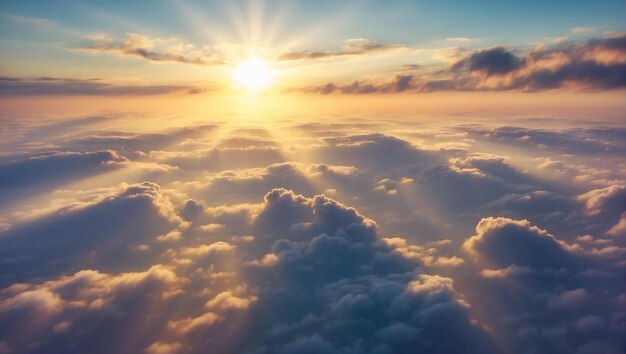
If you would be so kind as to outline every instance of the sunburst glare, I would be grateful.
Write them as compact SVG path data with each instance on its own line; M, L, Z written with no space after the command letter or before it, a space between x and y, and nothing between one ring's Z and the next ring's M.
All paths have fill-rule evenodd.
M257 57L251 57L240 63L232 70L233 79L241 86L251 91L259 91L266 88L272 84L275 78L275 72L271 70L265 61Z

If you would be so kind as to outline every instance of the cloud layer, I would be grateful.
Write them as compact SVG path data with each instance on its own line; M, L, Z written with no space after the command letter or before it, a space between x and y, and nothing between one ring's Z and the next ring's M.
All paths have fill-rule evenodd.
M4 143L11 148L0 158L0 349L10 353L78 352L201 353L209 349L221 353L575 353L622 353L625 320L622 276L626 262L626 191L623 130L618 122L593 123L558 119L544 125L532 120L472 120L466 116L458 121L316 117L316 121L285 118L271 127L232 120L181 124L188 120L166 120L170 125L155 129L153 116L112 115L69 119L27 120L15 118L13 135ZM522 69L499 49L497 61L507 69L486 69L492 55L481 55L462 65L490 76Z

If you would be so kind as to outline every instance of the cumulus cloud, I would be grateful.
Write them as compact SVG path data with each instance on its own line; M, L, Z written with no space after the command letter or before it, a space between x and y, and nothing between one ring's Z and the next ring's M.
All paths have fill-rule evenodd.
M532 265L539 265L553 268L562 265L575 263L576 258L572 258L572 251L569 246L559 241L546 231L530 225L528 221L517 221L505 218L483 218L476 227L476 235L472 236L463 244L463 248L472 255L493 266L506 267L512 263L519 266Z
M196 257L206 255L212 253L217 253L232 250L234 246L226 242L221 241L208 245L203 245L193 248L182 248L180 252L181 256L187 256Z
M211 326L221 319L217 314L211 312L207 312L197 317L191 318L186 318L172 321L168 322L167 329L178 333L179 334L185 335L193 331L204 329Z
M249 298L241 298L236 296L232 294L232 292L227 291L225 292L219 293L216 297L208 301L204 306L208 309L213 309L221 311L230 310L244 310L249 308L253 303L257 301L257 298L253 296Z
M1 168L45 172L49 180L11 178L12 183L25 182L18 195L2 189L0 236L0 349L17 352L93 352L200 353L209 350L221 353L432 353L574 353L623 351L624 301L621 278L625 257L623 187L623 129L589 122L558 120L564 128L546 129L539 120L472 121L464 116L462 125L441 127L439 122L335 117L315 122L299 119L277 122L272 132L237 121L158 129L116 130L116 116L38 123L20 119L18 132L8 145L16 151L3 152ZM137 163L172 166L168 173L146 175L125 167ZM153 121L154 117L120 116L125 128ZM63 186L44 184L57 177Z
M606 212L620 212L626 209L626 186L620 185L613 185L608 187L600 189L596 189L585 193L578 196L577 199L585 204L585 211L590 215L597 215Z
M146 182L133 185L123 185L114 190L99 196L92 202L71 204L28 222L15 224L0 237L1 250L0 257L6 269L12 269L0 279L0 283L26 281L35 276L51 276L79 270L85 267L98 265L100 269L119 270L129 266L124 263L113 262L112 259L130 257L137 263L147 265L150 260L150 253L139 257L130 246L142 243L173 227L181 222L168 198L163 194L160 187L154 183ZM144 224L143 220L150 220L149 224Z
M396 238L396 243L414 254L409 255L385 242L379 242L375 223L354 209L322 195L308 198L284 189L275 189L266 195L263 202L246 222L249 233L255 237L235 248L226 242L169 250L164 254L172 256L176 253L191 258L184 266L176 262L169 268L158 264L143 272L111 275L89 270L80 271L71 276L54 278L37 285L12 285L1 292L0 312L26 316L34 311L65 327L75 337L79 326L96 321L102 310L107 313L130 306L137 293L153 293L155 297L146 304L176 302L179 297L205 299L201 311L188 307L184 312L158 319L165 337L159 338L150 335L132 346L151 352L201 351L203 338L212 340L219 352L287 352L320 348L333 352L404 352L418 348L435 348L440 352L462 352L471 347L495 353L495 346L481 329L472 323L466 300L456 291L452 278L425 274L419 270L420 262L430 257L425 250ZM244 265L234 276L247 283L241 286L214 292L200 284L201 274L198 257L228 251ZM118 195L141 199L144 193L159 193L153 185L130 186ZM239 329L238 341L216 341L220 334L234 329L245 317L247 325ZM41 347L56 345L62 348L65 342L56 342L50 337L49 342L40 342ZM28 343L24 332L23 343L12 338L10 346L17 348ZM443 327L457 339L453 344L441 333ZM212 282L224 281L230 277L210 277ZM212 266L225 267L214 261L208 272L216 273ZM40 335L47 339L46 327L42 327ZM216 211L206 207L208 214L217 215Z
M33 284L16 284L3 290L0 294L0 316L4 325L0 325L0 333L4 335L11 332L10 349L18 352L44 350L59 345L55 332L80 331L81 328L97 327L100 321L109 321L118 322L123 319L124 311L131 311L137 307L137 298L152 295L159 296L168 289L176 286L180 280L170 269L161 265L156 265L142 272L123 273L115 275L91 270L83 270L69 276L65 276ZM89 333L96 343L103 341L96 338L96 333Z
M619 266L607 262L604 256L594 252L583 251L579 246L567 243L524 220L515 220L503 218L485 218L478 223L475 235L466 240L463 247L480 267L485 267L478 273L483 280L478 280L479 286L483 287L486 302L506 310L507 317L494 321L492 325L497 335L506 337L516 352L534 351L539 352L579 352L593 346L599 346L610 352L616 352L623 347L618 334L623 326L623 310L619 309L623 300L618 300L621 292L613 283L619 276ZM598 340L594 333L602 333L602 340Z
M614 225L607 231L607 234L613 236L622 236L622 237L626 235L626 212L621 214L619 221Z
M453 281L448 278L415 273L415 266L420 263L420 257L410 259L400 252L394 252L386 244L377 241L375 224L356 211L324 196L306 198L286 190L274 190L266 195L263 209L253 222L253 228L262 236L253 242L272 251L271 256L263 255L264 266L251 265L249 272L262 289L273 289L271 298L262 290L254 307L259 326L270 321L273 325L263 346L256 342L258 352L291 352L300 350L322 350L335 353L352 352L375 352L383 349L392 352L403 352L409 348L432 347L444 352L463 352L463 348L454 344L447 344L435 334L444 323L457 323L448 330L488 352L494 349L481 331L469 323L464 303L453 289ZM339 338L335 333L344 333Z

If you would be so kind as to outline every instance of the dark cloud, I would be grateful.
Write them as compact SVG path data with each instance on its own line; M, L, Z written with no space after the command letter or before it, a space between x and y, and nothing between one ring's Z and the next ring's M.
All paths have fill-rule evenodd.
M524 65L524 60L517 57L516 55L502 47L497 47L489 49L483 50L471 54L469 57L455 63L452 67L453 70L467 70L471 72L475 71L484 72L487 76L494 75L502 75L516 70Z
M375 224L355 210L323 196L306 198L285 190L274 190L265 196L265 204L253 224L257 246L251 245L257 252L258 261L251 266L249 279L254 279L269 293L260 293L254 311L255 324L250 330L257 335L251 344L260 352L284 352L321 350L332 353L371 352L406 353L428 348L442 352L465 352L469 349L460 343L470 343L484 352L491 352L496 349L479 329L469 324L466 310L459 301L451 279L423 274L415 274L415 265L400 253L393 252L378 240ZM459 341L451 344L438 332L444 327Z
M395 93L396 92L402 92L407 90L411 88L413 80L414 79L412 75L400 75L396 77L394 88Z
M590 89L613 89L626 87L626 48L623 44L626 40L626 35L622 34L618 37L591 40L585 43L558 46L554 48L540 47L533 50L525 57L519 57L505 49L500 47L475 53L453 65L453 70L457 71L464 68L470 74L475 71L482 73L487 77L498 76L504 79L485 84L478 81L469 80L470 87L462 87L468 83L459 82L458 89L471 89L473 84L475 89L522 90L540 90L567 87ZM461 78L465 75L461 72Z
M329 83L323 86L306 88L302 91L326 94L335 92L350 94L373 93L455 91L493 91L510 90L533 91L566 88L589 90L605 90L626 88L626 34L620 34L616 36L591 40L581 44L560 45L555 47L537 47L524 55L500 46L476 51L459 60L446 70L419 74L401 75L388 82L367 82L357 81L351 85L342 85L335 83Z

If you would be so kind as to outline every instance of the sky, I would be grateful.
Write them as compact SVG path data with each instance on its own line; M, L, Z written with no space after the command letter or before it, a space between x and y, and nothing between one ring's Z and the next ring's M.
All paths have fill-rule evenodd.
M123 1L0 1L0 353L286 354L533 353L611 354L624 352L626 325L626 94L626 4L622 1Z
M610 82L607 77L623 77L623 52L623 15L626 7L622 1L566 1L513 3L497 1L462 2L378 1L202 1L105 2L70 1L7 1L2 3L0 39L3 82L2 91L7 95L140 95L209 92L215 94L236 91L230 73L241 62L252 56L264 60L277 77L271 91L283 93L389 93L453 91L587 89L623 88L623 82ZM582 53L604 50L604 68L578 68L574 78L569 66L588 64ZM474 65L457 65L484 50L484 65L506 65L493 71ZM543 70L551 65L563 66L553 77L540 79ZM504 76L504 80L496 80L495 76Z

